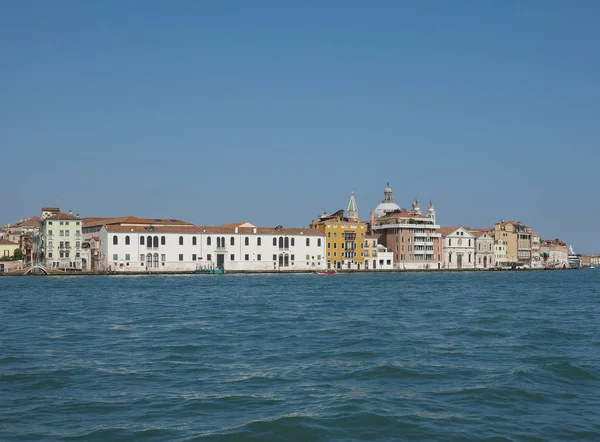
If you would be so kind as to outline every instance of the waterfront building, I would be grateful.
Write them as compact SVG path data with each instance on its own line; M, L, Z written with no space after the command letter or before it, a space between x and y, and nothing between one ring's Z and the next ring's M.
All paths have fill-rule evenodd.
M86 235L90 235L90 247L96 247L94 269L123 272L134 271L162 272L169 271L193 271L201 269L218 267L231 271L308 271L325 269L325 238L322 232L311 228L257 227L249 223L241 223L218 226L196 226L181 220L153 219L144 219L133 217L91 220L85 225Z
M506 244L506 259L513 265L531 265L531 229L519 221L504 221L502 220L494 225L494 237L496 241L501 240Z
M9 259L7 258L12 258L14 256L14 252L18 247L19 249L19 244L17 243L4 238L0 238L0 258Z
M475 268L482 269L490 268L495 266L495 252L493 231L490 229L476 229L470 228L468 229L475 237Z
M600 266L600 255L594 255L590 256L590 265L595 267Z
M540 249L541 245L541 238L539 233L535 232L531 232L531 267L538 268L542 266L541 261L541 253Z
M32 263L33 243L33 239L39 232L40 218L36 216L28 218L19 220L17 223L10 224L2 228L3 235L2 236L10 241L17 243L23 254L23 259L25 263Z
M377 247L377 253L378 269L383 270L393 270L394 268L393 252L388 250L384 245L378 244Z
M393 253L394 269L440 269L442 264L442 251L440 226L435 223L436 217L434 205L430 202L426 216L422 214L417 200L415 197L411 210L407 211L402 209L391 210L393 206L385 206L386 210L379 210L379 216L377 212L381 207L381 203L375 210L371 220L372 232L380 235L380 243ZM393 196L389 184L384 193L384 203L393 201Z
M439 231L441 235L443 247L443 268L448 269L475 269L475 235L465 228L457 226L451 227L441 227Z
M380 235L366 234L364 242L364 270L371 270L382 269L381 265L385 265L389 258L390 257L385 256L379 257L379 253L383 252L387 252L387 249L378 243ZM379 264L381 260L381 264ZM393 264L393 257L392 262Z
M364 248L367 229L367 223L361 222L359 216L354 196L352 193L348 207L351 217L344 215L344 209L340 210L330 215L325 213L311 222L310 227L321 231L326 240L326 260L328 269L365 269L365 252Z
M499 239L494 241L494 262L497 267L510 267L510 262L507 258L507 244L501 239Z
M59 208L43 207L41 216L39 234L34 237L33 242L33 251L34 261L47 267L64 270L82 270L81 246L82 240L82 220L78 216L74 216L72 212L66 213L62 213Z
M553 268L569 268L569 250L567 244L559 239L553 239L551 240L542 240L540 247L540 251L542 258L542 263L544 267Z

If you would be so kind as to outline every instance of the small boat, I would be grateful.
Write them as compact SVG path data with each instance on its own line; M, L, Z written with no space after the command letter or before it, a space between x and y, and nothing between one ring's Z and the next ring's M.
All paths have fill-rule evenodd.
M223 268L211 266L209 266L211 265L203 267L199 267L195 270L195 274L224 274L224 270Z
M595 266L589 266L589 269L595 269Z
M335 271L333 270L326 270L324 271L317 271L313 272L316 274L323 275L331 275L335 274Z

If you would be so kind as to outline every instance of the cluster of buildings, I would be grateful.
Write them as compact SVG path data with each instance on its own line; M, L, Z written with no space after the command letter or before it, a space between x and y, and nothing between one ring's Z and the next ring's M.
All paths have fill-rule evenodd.
M416 197L408 210L395 203L392 188L387 184L382 202L370 212L368 220L361 220L354 194L350 198L347 209L320 215L305 228L259 227L247 222L214 226L201 226L177 219L125 217L116 218L86 217L62 212L56 207L43 207L40 217L33 217L0 228L0 272L15 258L14 253L18 249L22 255L21 266L39 265L51 269L79 271L153 272L190 271L219 268L228 271L264 272L269 271L380 270L537 268L565 268L573 265L573 254L564 242L557 239L547 240L521 222L501 220L492 227L442 226L437 222L435 208L431 201L423 212ZM584 266L600 262L600 254L589 257L578 257Z

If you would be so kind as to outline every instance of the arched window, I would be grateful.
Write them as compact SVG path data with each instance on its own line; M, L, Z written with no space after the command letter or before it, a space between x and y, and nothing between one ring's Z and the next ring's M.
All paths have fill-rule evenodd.
M128 234L125 238L125 245L130 245L130 237Z
M197 245L197 239L194 235L194 237L192 237L192 245L195 245L193 246Z
M276 248L277 244L277 238L274 237L273 240L273 246L275 246Z
M158 253L155 253L154 256L154 267L158 267L159 265L159 257Z
M220 248L221 246L221 244L220 237L217 237L217 248Z
M233 246L235 241L234 242L234 237L231 237L230 240L230 245Z
M147 240L146 241L147 247L152 247L152 238L151 236L147 236Z
M306 246L309 247L310 245L310 238L306 238Z
M469 253L468 258L468 262L471 263L471 253Z
M166 245L166 238L167 237L163 236L161 238L161 245Z
M317 241L317 246L320 247L321 247L321 238L318 238Z
M209 235L207 238L207 245L210 246L211 244L211 238Z
M287 237L285 237L284 244L285 244L285 248L288 249L289 247L289 238Z
M448 240L448 245L451 246L452 245L452 241L450 237Z
M257 239L257 246L261 246L261 239L259 236Z
M152 254L148 253L146 256L147 266L148 268L152 267Z
M284 242L283 237L280 237L279 240L279 248L282 249L284 248Z
M468 245L470 248L471 244L471 239L469 239L468 241Z
M183 245L183 236L180 236L179 239L179 245Z
M225 242L225 238L223 237L221 237L221 247L225 248L226 247L225 244L226 244Z
M448 262L451 263L452 263L452 252L450 252L448 256Z
M144 245L145 243L145 238L144 236L140 236L140 245Z
M153 239L153 247L158 248L159 246L159 240L158 236L155 236Z
M245 246L249 246L249 237L245 237Z
M117 235L114 235L113 238L113 245L118 245L118 239Z

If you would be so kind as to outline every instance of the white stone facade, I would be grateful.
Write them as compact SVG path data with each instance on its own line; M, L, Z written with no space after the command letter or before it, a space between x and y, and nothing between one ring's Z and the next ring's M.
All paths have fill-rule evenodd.
M453 227L451 228L441 228L443 244L443 268L448 269L475 269L475 235L462 227Z
M39 233L34 239L33 244L34 261L46 267L64 270L82 270L82 222L80 218L69 214L61 213L58 208L49 210L42 209L42 216Z
M475 268L482 269L491 268L495 266L495 254L494 241L495 243L493 232L491 231L471 231L475 236Z
M322 270L326 268L324 235L316 229L279 229L248 227L207 227L185 226L180 227L160 226L133 226L110 225L102 227L98 233L99 239L99 270L124 271L157 271L192 271L206 267L222 267L226 271L311 271Z

